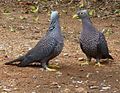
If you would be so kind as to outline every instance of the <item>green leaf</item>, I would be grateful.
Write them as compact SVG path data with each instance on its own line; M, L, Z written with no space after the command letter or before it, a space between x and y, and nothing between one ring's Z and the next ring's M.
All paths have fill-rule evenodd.
M116 13L120 14L120 9L117 9L113 12Z
M79 7L79 8L83 8L84 6L83 2Z
M33 13L34 13L38 12L39 8L39 6L35 7L37 6L30 6L32 14Z
M22 20L25 20L26 18L27 17L20 16L21 21Z
M89 15L92 16L95 12L95 10L93 9L89 11Z

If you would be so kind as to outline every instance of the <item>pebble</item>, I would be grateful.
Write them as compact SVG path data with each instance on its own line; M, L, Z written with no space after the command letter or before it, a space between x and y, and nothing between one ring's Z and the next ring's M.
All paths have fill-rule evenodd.
M37 85L39 86L35 86L38 88L42 85Z
M31 78L36 79L37 77L35 75Z
M98 89L100 87L98 86L91 86L88 88L93 89Z
M52 86L51 87L57 88L61 88L61 86L56 82L52 82L51 84Z
M83 84L83 81L77 81L73 80L72 83L75 84Z
M96 71L96 73L99 73L99 71Z
M66 56L70 55L67 53L62 54L65 56Z
M88 93L84 88L80 87L75 89L75 93Z
M36 93L34 90L32 93Z
M13 90L4 88L3 91L9 92Z
M111 88L112 87L102 87L102 90L107 90Z
M3 93L9 93L7 92L0 92Z
M92 73L87 73L86 77L89 78Z
M84 59L85 58L82 57L78 58L78 61L83 61Z
M65 89L60 93L70 93L71 90L67 88Z
M60 62L60 60L56 59L55 62Z
M56 72L57 76L61 76L62 74L62 72L58 71Z

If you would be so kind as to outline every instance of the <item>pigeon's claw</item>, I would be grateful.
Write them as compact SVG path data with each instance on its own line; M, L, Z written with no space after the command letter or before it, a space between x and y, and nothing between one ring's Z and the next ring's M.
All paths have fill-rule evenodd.
M45 67L46 71L52 71L50 72L58 71L56 69L52 69L47 67L46 68Z
M105 66L103 65L99 62L98 61L95 65L95 66L99 66L100 67Z
M85 62L80 64L80 66L89 65L89 62L87 61Z
M49 64L48 67L51 68L59 69L60 67L60 66L56 64L57 65Z

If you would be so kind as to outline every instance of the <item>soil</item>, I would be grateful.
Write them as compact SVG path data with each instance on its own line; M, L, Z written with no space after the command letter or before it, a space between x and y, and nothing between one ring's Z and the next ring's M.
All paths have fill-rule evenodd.
M4 65L4 63L14 59L21 55L25 54L28 50L35 46L35 45L46 32L48 30L49 22L49 13L37 13L39 14L30 13L26 14L22 12L19 8L15 8L13 12L7 13L3 13L4 10L1 6L0 21L0 93L120 93L120 19L119 17L97 18L91 18L92 21L96 28L97 28L101 31L106 29L107 33L105 34L108 44L110 52L114 59L115 60L108 63L102 61L101 63L105 66L101 67L95 66L95 62L94 58L90 64L91 65L81 66L80 67L80 63L84 62L84 60L82 61L79 59L86 59L86 57L79 47L79 38L78 40L80 30L81 28L81 22L77 20L72 18L73 14L77 13L75 12L68 12L67 14L60 11L60 18L61 27L64 37L64 48L62 52L59 56L49 62L52 64L56 64L60 66L60 68L58 68L56 72L52 72L46 71L41 68L39 64L33 64L27 67L21 67ZM110 30L112 33L109 34Z

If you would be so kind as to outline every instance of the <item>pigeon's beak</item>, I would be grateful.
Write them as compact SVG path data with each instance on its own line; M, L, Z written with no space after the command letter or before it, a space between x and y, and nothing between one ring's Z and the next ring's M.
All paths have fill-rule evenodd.
M73 14L73 18L79 19L79 17L76 13L74 16Z

